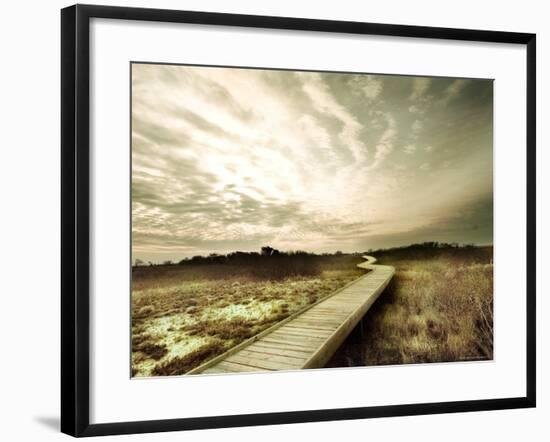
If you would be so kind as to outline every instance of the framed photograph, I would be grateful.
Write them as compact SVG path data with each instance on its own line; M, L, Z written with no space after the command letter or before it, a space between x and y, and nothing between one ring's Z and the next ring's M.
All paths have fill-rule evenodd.
M62 103L62 431L73 437L535 407L535 34L166 10L77 5L61 10Z

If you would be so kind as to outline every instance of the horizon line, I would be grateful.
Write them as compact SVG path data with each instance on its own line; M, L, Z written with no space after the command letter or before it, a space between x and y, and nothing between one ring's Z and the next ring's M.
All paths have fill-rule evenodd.
M368 249L361 251L349 251L337 250L330 252L314 252L302 249L294 249L282 250L271 248L281 253L293 253L302 252L307 254L320 256L327 255L334 255L338 253L345 255L358 255L366 253L372 253L391 250L401 249L414 246L420 246L430 244L437 244L446 248L463 248L468 246L477 248L486 247L494 247L494 243L454 242L426 241L416 243L411 243L397 246L372 249ZM170 262L176 264L185 260L190 260L195 257L206 258L213 255L221 257L236 253L241 253L250 254L255 253L260 255L262 247L272 247L268 245L262 246L259 250L235 250L223 253L212 252L208 254L188 255L176 260L167 259L162 261L154 261L142 259L138 257L131 259L133 267L135 261L139 260L145 264L161 265L166 262Z

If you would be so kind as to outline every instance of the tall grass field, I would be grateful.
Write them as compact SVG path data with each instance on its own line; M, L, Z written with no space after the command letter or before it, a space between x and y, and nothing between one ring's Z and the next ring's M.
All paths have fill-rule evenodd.
M316 255L303 252L283 253L271 249L256 253L238 253L197 257L163 265L139 265L132 268L132 375L140 377L182 375L334 292L364 274L356 265L364 261L361 253ZM378 263L395 266L396 273L389 285L328 363L327 367L339 367L489 360L493 358L493 278L492 247L463 247L434 243L426 243L407 247L367 252L378 259Z
M181 375L304 308L327 296L365 273L355 266L364 260L358 255L335 254L322 256L304 253L280 254L268 250L261 254L245 253L222 256L198 257L175 264L132 267L132 374L136 377Z
M484 360L491 360L493 356L493 247L487 247L416 247L371 253L382 263L396 267L396 274L385 291L378 299L360 323L328 363L329 367L361 366Z

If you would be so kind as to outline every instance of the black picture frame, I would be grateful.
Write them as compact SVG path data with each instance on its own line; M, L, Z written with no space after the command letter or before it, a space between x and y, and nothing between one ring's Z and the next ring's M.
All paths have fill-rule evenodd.
M536 407L536 325L535 321L536 297L535 287L536 269L536 190L535 186L536 134L536 34L460 29L263 16L87 5L76 5L61 10L61 431L73 436L91 436L291 423L490 410ZM90 382L89 364L90 356L90 288L90 152L89 141L90 129L89 112L90 22L91 18L100 18L276 29L402 37L459 40L470 42L485 42L508 43L526 46L527 110L526 142L527 148L527 246L526 373L526 396L507 398L352 408L186 418L176 419L89 424Z

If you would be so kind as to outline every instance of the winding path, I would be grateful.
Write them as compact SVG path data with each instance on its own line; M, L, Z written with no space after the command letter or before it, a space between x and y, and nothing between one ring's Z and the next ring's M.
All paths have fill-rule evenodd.
M367 274L353 281L331 295L296 313L259 334L234 347L228 351L192 370L188 374L204 373L208 374L281 370L291 370L323 367L328 361L389 283L395 272L394 267L376 264L376 258L369 256L362 256L366 261L356 266L369 271Z

